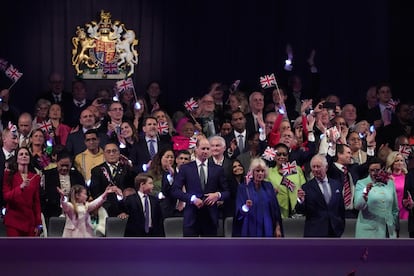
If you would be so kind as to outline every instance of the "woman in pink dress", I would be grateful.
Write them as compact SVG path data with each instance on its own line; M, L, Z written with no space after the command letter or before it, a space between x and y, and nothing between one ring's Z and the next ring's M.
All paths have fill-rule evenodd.
M386 162L386 166L387 172L391 173L394 180L397 196L399 211L399 218L404 220L408 220L409 212L402 206L402 202L404 191L405 176L407 171L405 160L403 156L397 151L392 151L388 156Z

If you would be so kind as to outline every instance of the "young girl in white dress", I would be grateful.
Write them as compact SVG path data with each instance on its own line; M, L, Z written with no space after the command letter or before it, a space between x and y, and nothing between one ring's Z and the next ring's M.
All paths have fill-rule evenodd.
M63 212L65 213L66 219L64 230L62 237L74 238L91 237L95 237L92 222L91 224L90 212L100 207L106 199L107 193L112 193L123 194L117 186L108 186L103 194L91 202L87 202L87 192L85 187L80 185L71 186L69 203L65 200L64 192L58 186L57 189L61 196L61 203Z

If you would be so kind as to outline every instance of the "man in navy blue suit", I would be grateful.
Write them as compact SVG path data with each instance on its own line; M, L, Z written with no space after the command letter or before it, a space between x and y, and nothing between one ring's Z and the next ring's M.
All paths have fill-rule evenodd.
M195 151L196 160L187 164L181 166L179 172L175 178L172 188L172 196L187 203L184 211L183 234L185 237L208 236L217 236L218 218L218 210L216 202L219 200L225 200L229 197L229 193L225 179L223 167L207 161L211 154L209 141L205 138L200 138L197 143ZM182 190L185 186L185 192Z
M298 197L299 201L296 207L296 212L305 214L306 218L304 232L304 237L340 237L344 231L345 225L345 210L341 184L337 181L327 177L328 164L326 158L321 155L315 155L312 159L310 164L314 178L304 184L298 192Z

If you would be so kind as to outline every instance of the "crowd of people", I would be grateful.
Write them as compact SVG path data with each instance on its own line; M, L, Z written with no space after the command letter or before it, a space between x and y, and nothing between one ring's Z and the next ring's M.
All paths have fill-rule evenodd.
M64 237L89 237L106 235L100 226L107 216L128 220L124 236L164 236L163 219L183 215L183 235L187 237L216 237L219 218L233 217L233 237L284 237L283 220L305 216L304 237L340 237L344 231L346 219L356 219L356 238L393 238L399 235L399 219L408 220L410 237L414 237L413 193L414 189L414 161L412 151L414 144L414 104L393 99L390 83L381 83L368 89L365 103L342 103L339 94L320 98L315 83L318 79L317 67L310 61L311 88L306 91L299 76L294 74L291 67L285 67L286 85L244 92L235 85L229 86L214 81L204 94L181 107L168 106L158 82L151 82L143 95L136 95L134 90L124 90L115 101L111 89L100 89L92 100L87 99L86 83L78 79L72 82L72 93L65 92L63 75L52 73L49 78L49 91L37 100L34 112L17 113L8 99L8 90L1 91L2 150L0 157L1 205L8 236L38 236L51 217L66 216Z

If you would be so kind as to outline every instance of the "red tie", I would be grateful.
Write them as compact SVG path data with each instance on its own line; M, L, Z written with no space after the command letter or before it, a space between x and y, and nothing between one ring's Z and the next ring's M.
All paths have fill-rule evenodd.
M344 178L343 182L344 186L344 201L345 207L347 207L351 204L352 196L350 184L348 172L348 170L346 166L343 166L344 174Z

